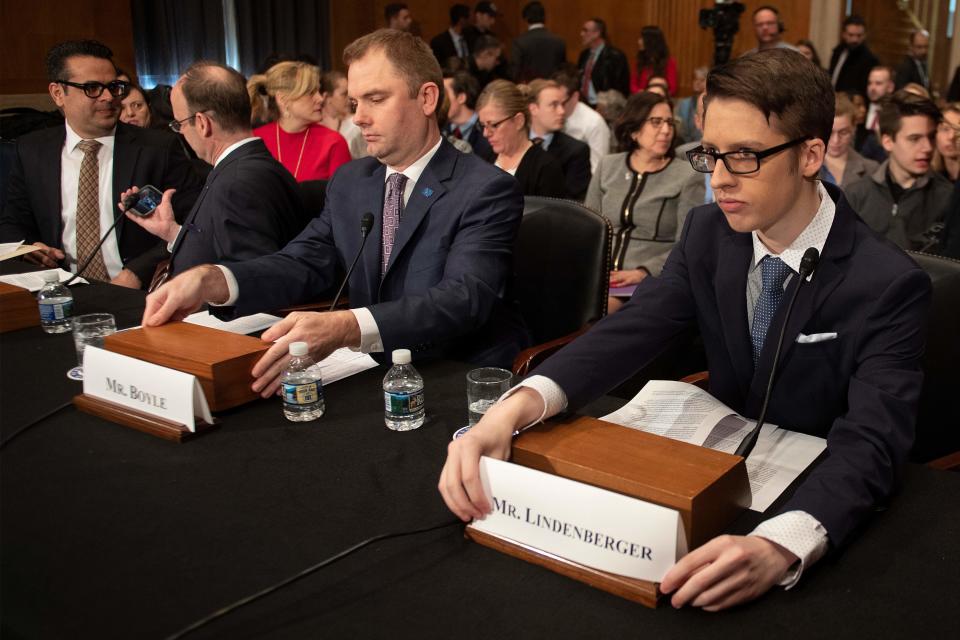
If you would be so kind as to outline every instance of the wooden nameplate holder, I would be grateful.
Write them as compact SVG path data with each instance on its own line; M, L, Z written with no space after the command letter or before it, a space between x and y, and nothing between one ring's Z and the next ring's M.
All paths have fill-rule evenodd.
M0 333L41 325L38 304L35 296L26 289L5 283L0 282Z
M514 440L511 459L514 463L616 492L677 510L681 516L688 546L691 550L719 534L751 503L751 493L743 458L586 417L576 417L561 421L552 421L530 429ZM659 598L658 583L634 579L594 569L504 538L479 531L468 524L465 535L476 542L649 607L656 607Z
M172 421L103 399L85 394L79 394L73 398L73 404L79 410L118 424L132 428L154 436L180 443L194 438L216 428L218 424L209 424L199 418L195 419L195 431L190 431L186 425Z

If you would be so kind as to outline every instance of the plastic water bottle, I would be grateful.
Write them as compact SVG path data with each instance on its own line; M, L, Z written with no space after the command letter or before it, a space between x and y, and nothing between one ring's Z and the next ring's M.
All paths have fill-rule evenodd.
M41 274L45 283L37 295L42 328L45 332L53 334L69 332L72 328L72 314L73 296L68 288L60 284L58 271L49 271Z
M397 431L413 430L423 425L425 417L424 388L423 379L411 364L411 352L407 349L397 349L392 352L393 365L384 378L383 385L385 409L385 423L388 428Z
M281 382L284 415L288 420L296 422L305 422L318 419L324 414L325 406L320 369L308 354L308 345L304 342L294 342L289 345L291 360L282 375Z

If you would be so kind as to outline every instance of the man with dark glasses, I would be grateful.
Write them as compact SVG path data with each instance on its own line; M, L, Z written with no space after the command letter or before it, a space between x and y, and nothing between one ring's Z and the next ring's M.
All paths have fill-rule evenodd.
M452 443L438 486L449 508L466 521L490 510L477 470L480 456L508 456L512 433L566 409L574 410L610 390L647 365L682 332L697 325L707 353L710 393L740 414L756 420L764 401L781 330L783 339L766 417L768 423L827 439L826 453L781 505L748 536L720 536L691 551L665 575L660 587L675 607L690 605L715 612L754 599L777 584L790 588L813 562L849 541L853 531L892 494L898 471L912 444L922 377L920 366L931 287L928 275L900 250L871 230L847 203L840 190L817 180L833 124L834 97L828 76L796 52L780 48L741 57L713 70L708 78L702 143L686 155L696 171L710 173L716 203L693 209L660 277L644 279L629 302L535 370L531 376L494 405L471 431ZM820 254L813 271L799 290L801 262L811 248ZM791 316L785 324L787 301L797 292Z
M118 122L121 100L128 94L130 83L118 80L110 49L97 41L69 41L54 46L47 55L50 96L64 115L65 125L42 130L20 137L9 180L7 201L0 216L0 242L25 240L42 248L28 256L47 267L60 265L73 272L89 260L84 276L138 289L149 283L162 252L153 250L159 245L159 240L122 216L113 232L107 233L119 212L117 206L121 193L132 186L147 185L177 189L178 210L189 211L201 188L201 181L192 168L175 137L169 133L132 127Z

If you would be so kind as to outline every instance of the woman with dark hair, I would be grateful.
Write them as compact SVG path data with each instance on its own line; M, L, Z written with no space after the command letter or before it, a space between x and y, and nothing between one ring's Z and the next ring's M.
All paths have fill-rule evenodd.
M121 111L119 119L122 122L143 128L147 128L151 127L152 121L152 116L149 98L139 85L131 84L130 88L126 96L121 103Z
M821 60L815 47L811 40L801 39L796 42L795 46L798 51L818 67L822 68Z
M677 67L676 60L670 56L668 47L662 30L657 26L644 26L641 31L641 35L638 41L637 65L631 76L631 94L646 90L649 79L656 76L666 78L670 95L675 95L677 88Z
M631 288L650 275L659 275L667 256L678 238L685 218L691 208L704 202L704 181L685 160L674 158L675 126L670 100L658 94L643 92L629 97L623 114L615 127L616 137L622 151L602 158L589 186L585 205L601 213L610 220L615 230L612 270L610 276L610 287L623 289L612 294L607 306L611 312L622 305L622 297L629 297Z

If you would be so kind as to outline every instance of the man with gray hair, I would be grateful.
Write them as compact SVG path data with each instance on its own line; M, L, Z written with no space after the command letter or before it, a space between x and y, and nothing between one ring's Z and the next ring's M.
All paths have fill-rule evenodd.
M897 69L895 74L896 88L900 89L910 83L916 83L929 91L930 83L927 59L930 37L928 32L922 29L918 29L911 32L909 44L909 51Z

